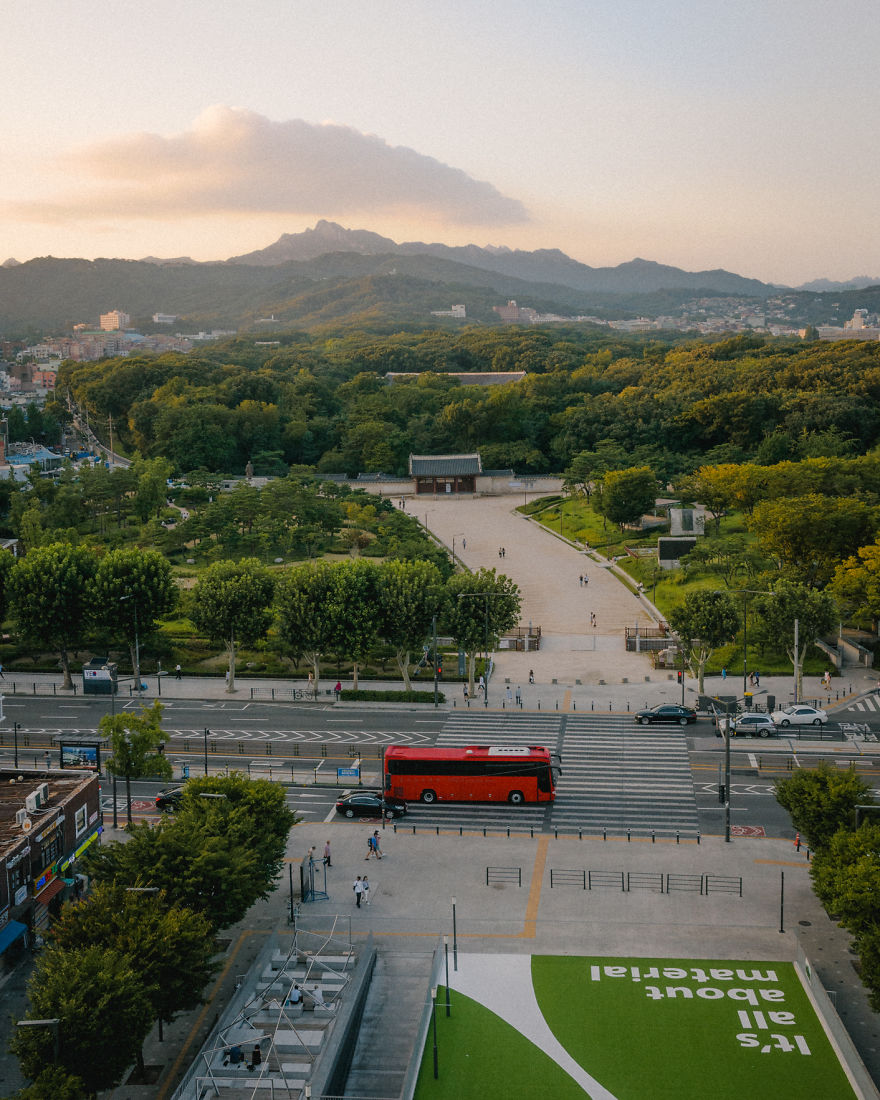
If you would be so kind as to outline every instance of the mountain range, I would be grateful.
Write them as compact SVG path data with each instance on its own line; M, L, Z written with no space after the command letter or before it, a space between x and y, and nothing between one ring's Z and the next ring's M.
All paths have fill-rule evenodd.
M0 269L0 335L33 332L61 334L78 322L96 322L98 315L116 307L128 313L139 327L147 327L153 312L175 314L188 327L250 328L265 316L277 318L279 327L377 323L425 323L433 310L448 309L453 302L465 302L470 321L498 322L492 308L512 298L541 312L607 318L671 313L696 297L738 297L760 301L789 290L722 270L692 272L638 258L614 267L590 268L556 249L525 251L500 247L458 246L419 242L400 243L367 230L351 230L324 219L302 233L285 234L266 248L218 262L199 263L187 257L88 260L46 257L22 263L7 261ZM819 280L801 290L811 300L811 318L818 323L838 307L822 296L880 282L866 278L841 285Z

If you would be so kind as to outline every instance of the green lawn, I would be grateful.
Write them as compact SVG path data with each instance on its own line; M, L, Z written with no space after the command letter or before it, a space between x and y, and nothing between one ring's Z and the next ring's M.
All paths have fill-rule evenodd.
M852 1100L855 1096L791 963L728 961L532 956L531 974L534 995L544 1019L570 1056L618 1100L800 1100ZM439 1079L433 1078L433 1036L430 1027L415 1095L418 1100L515 1100L537 1097L569 1098L589 1095L552 1058L488 1008L452 990L452 1017L446 1019L443 989L438 991L437 1016Z

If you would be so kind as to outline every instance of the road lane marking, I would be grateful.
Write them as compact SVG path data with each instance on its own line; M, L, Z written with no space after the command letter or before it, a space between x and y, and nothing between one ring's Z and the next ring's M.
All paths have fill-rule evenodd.
M539 838L535 857L529 894L527 902L525 920L523 930L520 936L524 938L535 938L538 911L549 844L550 836L544 835Z

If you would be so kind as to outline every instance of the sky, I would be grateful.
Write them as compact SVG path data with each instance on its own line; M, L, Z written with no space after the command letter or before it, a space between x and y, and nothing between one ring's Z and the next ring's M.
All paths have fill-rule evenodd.
M327 0L319 4L290 0L114 0L2 0L4 94L0 99L0 259L44 256L225 258L267 246L284 233L299 233L322 218L396 239L560 250L590 266L615 265L638 257L694 271L719 268L791 286L815 278L880 277L880 143L876 138L877 75L876 3L864 0L668 0L443 0Z

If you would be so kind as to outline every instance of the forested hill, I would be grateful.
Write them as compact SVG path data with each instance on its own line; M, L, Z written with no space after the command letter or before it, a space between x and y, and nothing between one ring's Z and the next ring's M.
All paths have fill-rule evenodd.
M380 336L368 332L276 334L281 346L261 347L252 339L239 338L187 356L135 357L61 366L57 392L70 391L98 430L111 414L123 446L149 456L166 455L180 472L197 468L240 473L250 457L258 472L273 472L293 463L314 466L322 473L405 472L409 453L481 452L485 468L515 468L519 473L561 472L586 451L607 469L647 463L663 481L705 463L753 461L763 464L811 456L861 454L880 444L880 343L808 343L741 336L715 343L684 342L674 345L585 331L582 327L487 328L474 326L454 332L435 330ZM461 385L449 372L526 370L522 382L486 387ZM411 382L387 384L388 371L423 372Z

